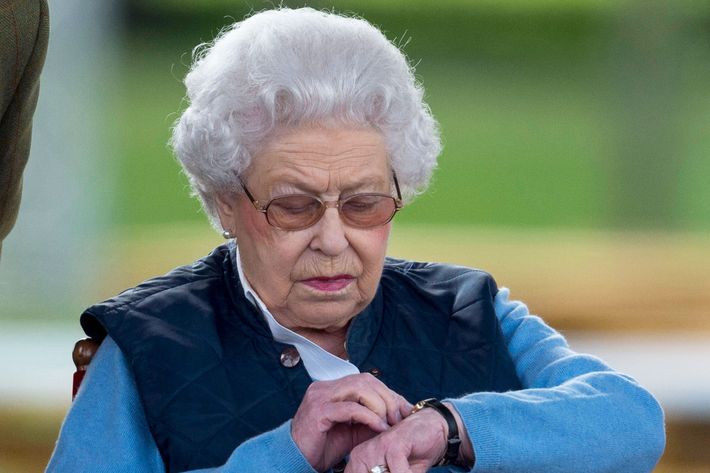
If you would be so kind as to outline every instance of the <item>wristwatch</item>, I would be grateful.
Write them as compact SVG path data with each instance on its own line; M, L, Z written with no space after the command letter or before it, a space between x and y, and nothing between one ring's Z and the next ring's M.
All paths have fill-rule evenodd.
M443 416L448 425L448 432L446 452L442 458L435 466L440 466L454 464L458 459L461 440L459 435L458 428L455 418L451 410L435 398L431 398L417 402L412 409L412 414L426 408L433 408Z

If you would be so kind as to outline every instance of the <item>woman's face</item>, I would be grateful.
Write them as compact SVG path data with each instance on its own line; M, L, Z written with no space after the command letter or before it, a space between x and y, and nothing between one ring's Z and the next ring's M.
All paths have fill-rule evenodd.
M222 225L236 235L244 273L248 281L280 323L297 332L306 333L313 330L332 332L340 330L374 298L380 278L391 224L366 229L349 227L341 219L337 208L328 208L319 222L306 229L294 231L281 230L270 225L263 214L256 210L246 195L242 193L229 202L220 201L220 216ZM248 171L241 179L257 201L265 203L275 197L288 194L309 194L325 200L335 200L364 192L391 193L392 181L383 136L372 129L303 127L278 135L256 154Z

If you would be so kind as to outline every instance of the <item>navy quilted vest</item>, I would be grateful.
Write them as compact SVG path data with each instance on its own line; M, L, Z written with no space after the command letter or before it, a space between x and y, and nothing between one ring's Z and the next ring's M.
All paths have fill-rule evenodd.
M289 369L280 364L280 354L286 346L274 341L262 315L245 299L234 264L234 248L224 245L192 265L178 268L159 278L152 279L109 300L87 309L80 320L87 335L100 340L108 333L114 339L126 357L134 375L149 426L169 473L223 465L234 449L247 439L278 426L293 416L311 380L302 362ZM413 403L427 397L457 397L471 392L516 390L521 387L496 319L493 302L497 290L494 280L487 273L460 267L387 259L377 293L371 304L353 320L346 340L350 361L363 372L378 369L380 380Z

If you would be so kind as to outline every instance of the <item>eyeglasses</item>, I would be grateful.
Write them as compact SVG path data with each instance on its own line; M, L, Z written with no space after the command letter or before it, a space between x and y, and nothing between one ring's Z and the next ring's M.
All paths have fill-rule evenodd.
M269 224L279 229L292 231L305 229L317 223L323 216L327 208L337 208L344 223L350 226L358 228L369 228L383 225L391 221L395 214L403 206L400 188L394 171L392 174L397 194L396 198L388 194L374 193L364 193L352 195L342 199L325 201L311 195L301 194L295 194L279 196L263 204L255 199L240 177L239 182L256 210L264 214Z

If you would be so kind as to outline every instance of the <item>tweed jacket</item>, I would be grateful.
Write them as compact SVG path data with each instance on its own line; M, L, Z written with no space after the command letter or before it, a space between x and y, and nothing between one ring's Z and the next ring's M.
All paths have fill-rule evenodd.
M37 101L39 89L39 78L46 54L48 41L48 10L46 0L2 0L0 4L0 253L2 249L2 242L14 225L19 208L22 185L22 175L29 155L33 115Z

